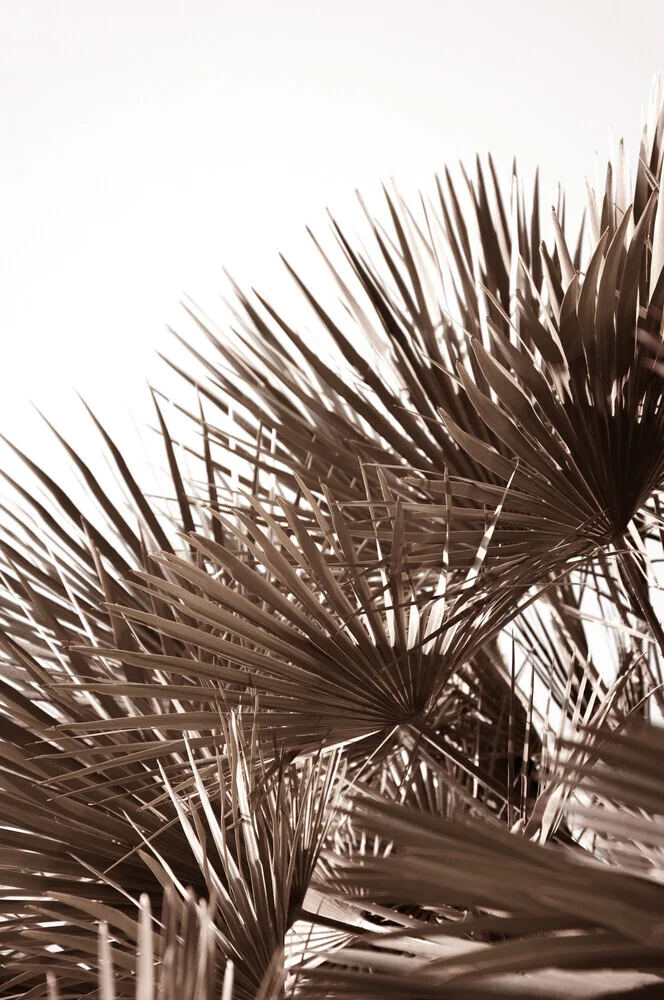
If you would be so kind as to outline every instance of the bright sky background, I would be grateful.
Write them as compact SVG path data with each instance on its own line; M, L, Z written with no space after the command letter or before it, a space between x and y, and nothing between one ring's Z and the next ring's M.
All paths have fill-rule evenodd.
M609 128L634 155L652 78L664 60L664 4L649 0L630 5L590 0L480 0L408 0L325 0L187 0L2 0L0 7L0 332L1 352L0 430L48 461L55 447L29 408L32 399L76 442L89 438L73 389L78 389L125 441L128 403L141 423L148 416L147 378L159 386L164 370L153 351L171 347L165 324L179 325L178 299L185 292L214 312L225 266L244 284L255 284L278 300L292 294L276 258L280 250L300 265L310 254L304 225L326 232L325 206L351 222L357 215L352 192L357 186L380 212L380 180L395 176L406 192L431 183L433 171L491 149L504 172L515 152L525 173L542 167L544 206L560 178L577 210L582 204L584 174L592 174L595 148L604 162L609 152Z

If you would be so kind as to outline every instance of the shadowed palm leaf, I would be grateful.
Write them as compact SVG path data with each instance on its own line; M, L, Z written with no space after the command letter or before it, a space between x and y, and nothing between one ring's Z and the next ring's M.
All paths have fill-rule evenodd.
M309 995L359 996L448 997L486 988L487 995L566 997L603 995L619 981L605 975L573 976L572 970L639 969L626 979L633 986L654 982L664 966L664 929L661 921L662 901L664 787L662 783L663 731L641 725L624 736L607 730L591 731L578 741L564 744L550 778L568 815L584 822L583 839L594 848L592 855L581 849L551 848L473 821L448 822L399 806L383 797L360 795L348 820L367 834L366 850L350 863L333 860L327 889L361 909L373 903L385 907L379 932L362 936L350 949L329 957L329 965L307 974ZM406 918L390 908L395 899L418 904L429 912L429 920ZM522 981L509 976L552 967L569 972Z
M258 746L248 746L233 718L222 724L226 766L214 757L194 754L188 741L186 751L193 788L176 791L160 763L157 790L166 793L160 808L144 809L142 796L124 794L120 809L117 802L98 808L97 831L89 820L93 811L82 804L85 794L52 798L9 775L7 765L2 776L3 821L14 825L15 833L4 831L0 873L7 892L34 899L24 914L20 904L7 901L0 943L13 953L5 965L18 985L40 980L51 959L44 956L44 943L57 944L61 980L71 985L95 982L96 919L111 926L116 942L116 965L133 980L135 965L132 951L139 932L133 915L139 896L144 910L155 905L164 889L169 911L161 922L168 936L174 933L171 919L188 926L197 911L203 923L209 923L210 946L233 965L234 999L255 1000L276 961L279 968L285 951L292 966L309 958L316 935L306 908L307 893L341 788L338 755L310 758L298 767L281 762L265 766ZM171 975L166 944L152 949L161 960L162 976ZM317 919L323 919L325 903L313 901ZM331 948L336 937L323 929L322 941ZM203 894L208 900L206 911L193 901ZM124 818L109 816L113 805ZM70 844L73 829L80 843ZM34 996L46 995L35 986Z

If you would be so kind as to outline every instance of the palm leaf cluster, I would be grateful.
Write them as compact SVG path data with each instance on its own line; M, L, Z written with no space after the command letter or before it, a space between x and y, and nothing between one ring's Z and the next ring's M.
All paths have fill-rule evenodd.
M78 492L8 443L27 471L7 479L0 529L0 997L198 998L232 1000L655 996L663 989L664 637L658 607L662 560L664 213L659 197L664 151L664 105L655 89L632 185L622 146L601 187L589 188L585 227L570 236L561 197L542 240L538 180L527 195L515 167L505 195L492 160L456 181L447 172L416 210L388 190L386 223L366 215L369 243L349 237L333 220L334 252L314 241L339 294L326 302L287 264L315 324L290 320L260 295L237 289L225 331L189 307L191 369L176 364L183 395L176 405L154 392L163 496L154 496L90 410L115 476L111 483L52 427L79 482Z

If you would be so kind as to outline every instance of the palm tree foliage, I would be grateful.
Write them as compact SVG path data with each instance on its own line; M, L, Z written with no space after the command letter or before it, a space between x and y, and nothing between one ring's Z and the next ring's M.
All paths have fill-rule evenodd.
M345 264L317 245L339 293L338 301L322 302L289 264L318 328L313 336L259 295L235 290L234 322L223 332L192 308L188 310L212 348L181 338L194 358L194 373L176 365L186 394L173 412L153 393L165 471L162 498L152 496L91 410L116 476L113 485L52 427L84 489L78 494L15 448L28 474L9 480L1 527L0 604L0 996L223 999L657 996L664 977L663 629L658 614L658 567L662 561L664 214L659 198L664 152L664 105L655 89L632 193L622 145L601 191L589 188L586 228L570 240L562 198L552 214L549 245L541 241L538 179L528 199L515 168L506 198L492 160L456 183L448 172L416 212L394 191L386 192L388 225L368 217L372 250L332 225Z

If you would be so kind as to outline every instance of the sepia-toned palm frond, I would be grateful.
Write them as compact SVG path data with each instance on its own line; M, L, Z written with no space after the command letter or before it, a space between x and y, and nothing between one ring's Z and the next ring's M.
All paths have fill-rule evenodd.
M54 475L9 444L28 472L8 475L0 524L0 997L168 1000L350 1000L426 998L658 996L664 979L662 583L664 208L659 199L664 153L664 105L655 90L631 196L622 146L602 192L589 190L586 230L568 240L562 196L551 216L551 246L541 241L538 180L528 196L514 166L506 198L492 160L458 183L448 174L414 212L395 190L386 192L387 224L368 216L369 249L332 223L344 264L314 240L339 297L326 301L288 264L315 327L238 288L230 329L219 330L193 307L188 315L210 345L205 352L185 338L197 371L175 368L196 391L195 405L153 392L161 460L152 492L92 411L114 478L51 427L67 465Z
M33 988L32 996L46 996L44 974L55 951L60 983L73 987L93 982L97 974L97 923L100 919L112 929L117 965L131 983L142 967L135 964L133 951L140 932L134 915L138 902L148 917L165 891L166 912L154 932L172 938L179 926L185 936L197 923L204 928L221 969L230 961L234 1000L255 1000L265 982L280 969L310 960L318 940L331 948L340 932L318 933L311 920L324 920L325 900L312 900L315 915L307 910L309 888L342 787L339 754L311 757L296 766L283 760L266 763L256 740L247 743L236 716L219 723L225 734L223 758L196 753L185 741L191 786L181 782L178 791L166 774L166 756L153 777L154 790L163 793L159 807L147 808L146 796L125 790L120 802L111 800L98 807L98 830L91 826L85 793L52 796L46 788L26 789L7 763L2 771L3 841L0 875L6 897L0 931L0 944L11 981ZM162 977L172 975L167 940L150 947ZM189 990L197 968L194 964L187 975ZM214 990L214 965L205 974Z
M341 510L328 493L329 521L310 494L309 500L327 544L322 552L295 508L282 501L281 508L290 532L254 499L254 517L238 508L235 521L222 517L225 533L237 539L234 551L196 533L187 537L199 554L225 574L230 584L174 555L161 556L162 575L140 574L147 589L172 609L169 618L114 604L110 610L185 645L187 656L77 645L75 654L149 671L143 683L82 679L64 683L64 690L129 697L144 700L159 696L164 707L160 715L140 713L62 724L69 735L140 731L150 724L173 738L190 730L214 733L225 708L241 705L247 725L258 725L264 741L296 754L309 753L321 746L349 745L374 736L385 752L397 742L414 740L504 799L505 789L457 745L463 731L463 713L451 711L449 698L473 685L467 696L469 706L485 687L484 711L491 712L491 682L506 694L509 686L488 646L519 612L521 600L543 571L536 560L519 579L513 572L507 581L480 572L484 551L480 551L472 576L448 586L448 570L443 570L435 587L416 596L399 509L393 525L392 555L376 567L364 567ZM256 691L260 697L258 711L253 710ZM471 679L480 667L486 675ZM500 709L494 700L494 718Z
M662 910L663 795L661 761L664 750L664 730L641 724L626 731L602 729L583 733L579 739L562 743L550 779L561 809L579 825L581 838L573 848L554 847L468 819L464 822L446 821L397 804L383 796L359 793L348 820L366 833L366 848L354 858L332 860L326 891L337 894L359 908L381 905L383 917L379 931L359 937L347 955L343 948L308 976L304 995L436 997L481 995L562 997L602 996L618 988L621 969L623 985L662 988L664 969ZM424 907L429 919L406 917L393 905L395 900Z

